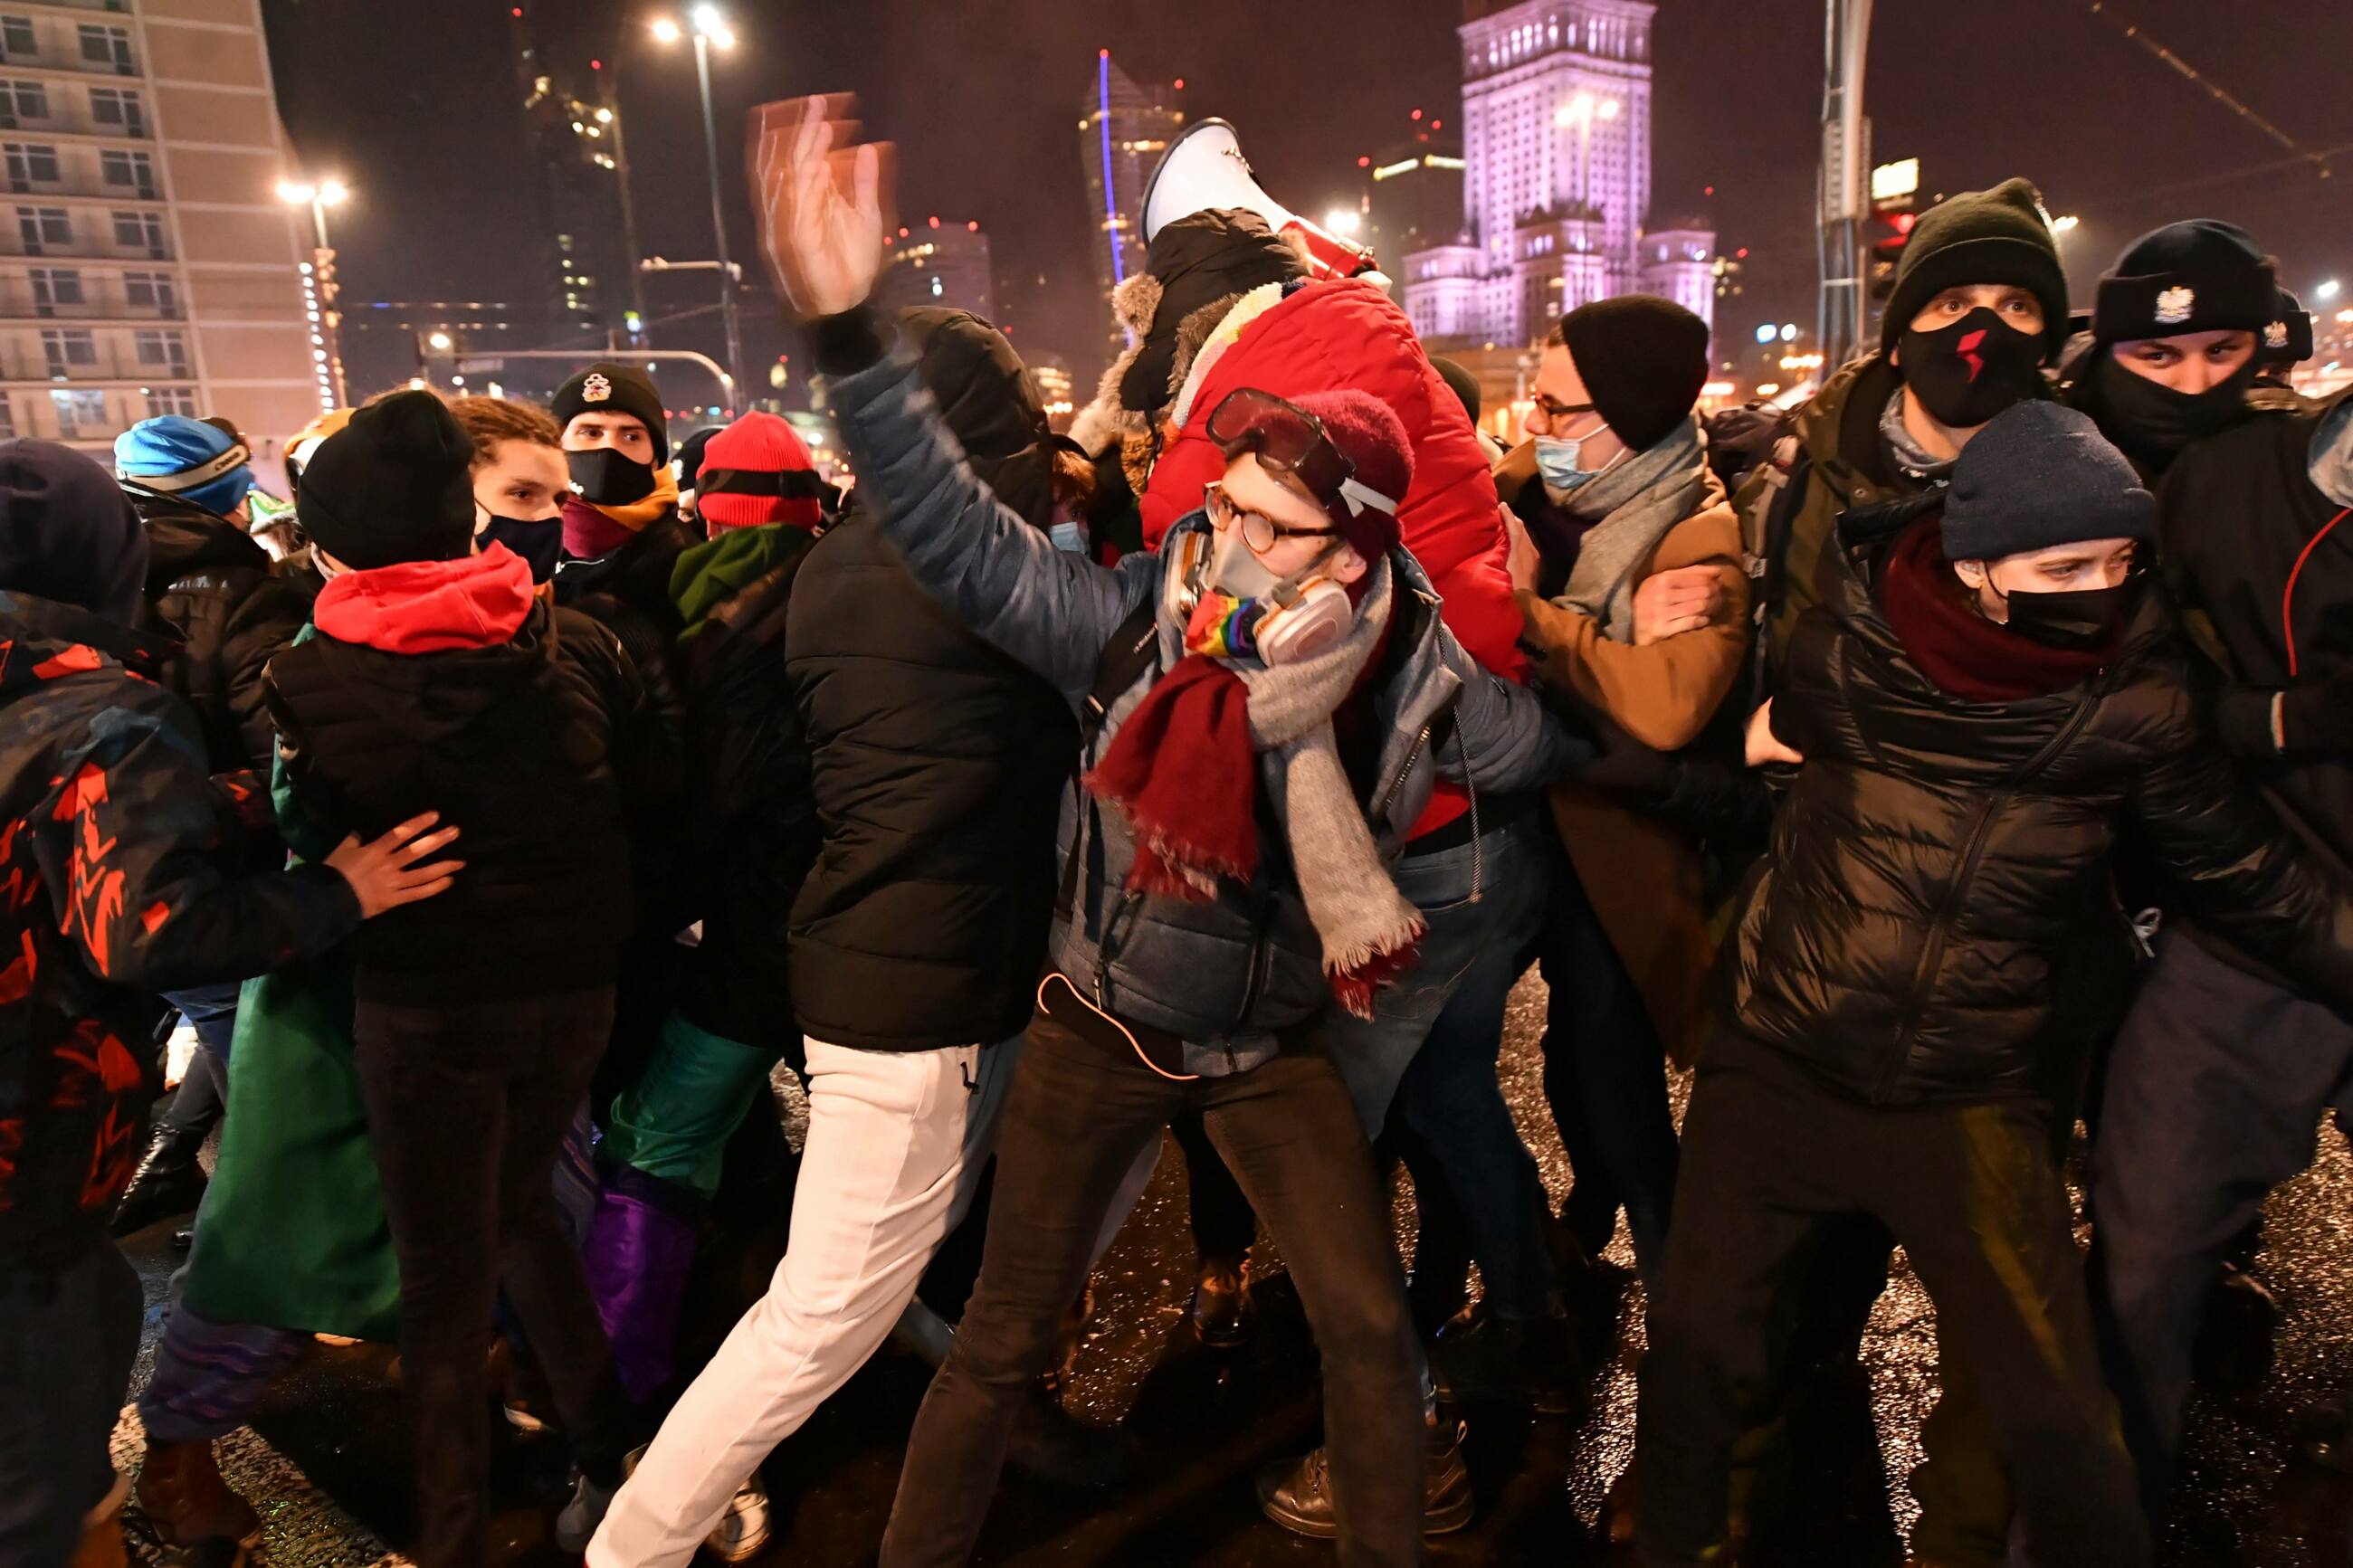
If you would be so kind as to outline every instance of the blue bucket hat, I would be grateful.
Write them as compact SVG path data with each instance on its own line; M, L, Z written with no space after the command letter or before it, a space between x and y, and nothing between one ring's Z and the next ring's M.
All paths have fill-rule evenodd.
M180 416L161 416L142 421L115 439L116 478L143 490L177 497L226 517L244 500L255 483L248 446L223 424Z

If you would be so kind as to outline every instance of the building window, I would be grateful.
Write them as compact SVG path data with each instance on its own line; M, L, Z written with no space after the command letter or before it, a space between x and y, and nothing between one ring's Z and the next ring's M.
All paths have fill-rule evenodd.
M133 191L143 199L154 199L156 194L152 156L147 153L109 149L101 152L100 160L102 178L107 185Z
M50 394L61 438L69 440L110 434L105 395L102 392L87 390L56 390Z
M86 308L87 302L82 279L78 270L68 268L34 268L29 274L35 313L43 317L77 313Z
M177 316L176 288L174 279L167 273L139 271L128 271L123 276L126 304L134 308L152 310L164 316Z
M6 16L0 17L0 59L22 59L38 53L37 42L30 17Z
M112 70L116 75L135 75L129 35L125 28L84 23L79 29L81 59L87 64Z
M13 401L5 395L0 395L0 439L14 439L17 434L14 416Z
M36 184L56 184L61 183L62 176L57 149L51 144L8 142L0 151L5 153L5 174L11 189L23 193Z
M153 213L117 211L111 214L115 244L118 247L142 250L151 257L160 259L167 254L161 215Z
M142 366L165 368L177 376L188 374L185 340L176 332L143 329L134 334L137 360Z
M47 120L50 112L45 86L40 82L26 80L0 81L0 125L13 126L22 120Z
M91 88L90 98L93 121L98 124L121 127L125 135L142 138L147 134L142 100L135 91L112 88Z
M195 417L197 413L195 388L183 386L158 386L146 389L145 394L149 416L177 416Z
M18 207L16 211L21 242L28 255L42 255L47 247L70 247L74 240L69 213L66 209L50 207Z
M48 374L54 377L65 376L71 369L95 367L98 360L93 335L88 329L42 329L40 336Z

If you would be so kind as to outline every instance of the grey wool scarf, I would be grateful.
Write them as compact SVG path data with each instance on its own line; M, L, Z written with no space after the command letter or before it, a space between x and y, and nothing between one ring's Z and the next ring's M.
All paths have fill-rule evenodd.
M1236 668L1248 689L1248 721L1271 801L1288 838L1292 864L1307 911L1323 944L1323 968L1339 999L1357 1015L1369 1017L1373 988L1410 957L1425 926L1420 912L1399 893L1385 865L1339 757L1332 717L1355 689L1391 616L1391 574L1386 559L1376 563L1349 633L1336 644L1303 661L1265 668Z
M1557 603L1599 621L1605 637L1622 644L1633 641L1633 596L1664 535L1692 514L1708 479L1704 442L1695 416L1651 447L1632 456L1569 493L1561 509L1591 525L1583 538L1565 592Z

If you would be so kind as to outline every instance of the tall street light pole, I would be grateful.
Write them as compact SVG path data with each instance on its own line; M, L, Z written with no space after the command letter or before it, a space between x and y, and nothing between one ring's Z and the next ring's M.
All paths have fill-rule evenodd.
M331 177L316 182L284 180L276 188L280 200L292 207L309 206L312 217L314 246L306 288L315 317L311 323L313 346L324 358L327 387L336 406L347 405L349 402L339 342L340 310L336 307L340 290L334 267L335 254L329 238L327 209L346 200L350 190L340 179Z
M742 341L736 298L736 272L729 253L710 75L710 49L714 46L722 49L733 48L736 37L715 5L694 5L690 15L704 127L712 221L720 274L720 300L730 373L733 382L731 403L745 396ZM677 23L666 19L654 23L653 33L659 41L675 42L682 33Z
M1826 68L1818 221L1820 278L1819 334L1826 374L1857 353L1863 341L1864 302L1862 226L1867 212L1870 126L1863 113L1863 78L1873 0L1828 0L1826 14Z

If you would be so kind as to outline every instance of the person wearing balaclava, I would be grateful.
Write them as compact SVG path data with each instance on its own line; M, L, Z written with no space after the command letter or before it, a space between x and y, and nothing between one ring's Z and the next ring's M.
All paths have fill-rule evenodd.
M614 637L535 593L527 563L498 542L476 554L475 442L434 395L403 391L363 408L312 457L299 496L301 519L330 575L309 637L275 660L268 680L285 770L281 826L297 851L318 836L404 820L430 803L461 828L464 868L445 899L364 931L353 945L353 1065L364 1102L401 1285L400 1336L420 1500L420 1562L439 1568L483 1568L491 1552L484 1334L502 1287L554 1394L585 1484L611 1486L634 1439L603 1331L554 1200L549 1173L610 1035L617 967L633 922L627 812L648 721L644 691Z
M438 890L446 867L411 865L445 841L415 820L374 844L329 843L318 863L292 870L247 868L238 852L244 836L228 796L211 780L199 717L158 679L168 649L133 626L142 615L149 546L132 504L92 459L52 442L0 441L0 882L15 891L0 907L0 1343L9 1347L8 1389L0 1403L0 1562L36 1563L122 1562L120 1515L130 1487L108 1457L142 1334L141 1284L106 1232L108 1218L137 1160L148 1095L142 1064L158 985L237 980L322 952L359 930L363 919ZM259 1528L248 1509L235 1534ZM192 1545L157 1521L169 1544Z
M598 620L620 640L669 735L684 735L685 699L675 662L684 621L670 590L678 559L703 537L678 515L665 410L649 376L628 366L604 361L581 371L558 389L550 406L560 426L573 490L562 512L564 555L554 580L556 603ZM676 936L700 917L686 870L686 826L675 808L675 787L662 791L667 804L649 803L632 827L640 923L625 963L614 1044L595 1096L600 1106L644 1068L670 1005Z
M2032 184L2014 177L1987 191L1959 193L1920 215L1900 260L1876 351L1835 372L1795 416L1793 429L1734 498L1759 576L1768 662L1777 659L1800 614L1820 598L1819 584L1841 512L1915 494L1947 479L1953 459L1977 429L2015 402L2049 395L2043 370L2063 348L2068 329L2067 285L2048 215Z
M2158 479L2187 447L2250 418L2250 398L2265 354L2288 346L2284 341L2266 351L2266 336L2291 337L2274 264L2244 229L2219 220L2200 219L2168 224L2132 242L2099 283L2090 345L2062 370L2063 397L2090 415L2146 478Z
M2177 1471L2195 1343L2221 1320L2263 1335L2277 1310L2235 1254L2274 1187L2307 1169L2316 1153L2312 1131L2326 1111L2353 1104L2353 1026L2343 1010L2168 890L2157 950L2106 1064L2091 1170L2096 1204L2093 1297L2151 1519L2158 1517ZM2187 444L2171 460L2159 490L2158 561L2175 603L2221 679L2211 706L2212 733L2314 849L2338 868L2353 866L2353 397L2341 391L2321 403L2264 389L2242 409L2210 410L2195 399L2168 395L2163 405L2200 422L2229 415L2228 427ZM2255 270L2249 246L2223 245L2200 224L2195 237L2237 269L2172 276L2173 307L2210 321L2206 288L2242 295L2227 320L2248 321ZM2297 322L2280 310L2292 353ZM2224 326L2223 341L2257 335Z
M2096 1342L2063 1163L2086 1051L2123 1006L2125 989L2095 980L2130 932L2113 870L2127 839L2189 889L2200 916L2340 1006L2353 1001L2353 891L2277 822L2202 731L2193 658L2137 566L2156 529L2156 505L2126 459L2081 412L2041 399L2008 409L1973 435L1934 504L1846 522L1823 580L1827 598L1796 629L1775 696L1751 719L1750 760L1789 770L1767 860L1747 882L1725 953L1727 1005L1699 1058L1662 1279L1651 1300L1637 1421L1642 1562L1677 1568L1724 1560L1735 1450L1779 1394L1790 1360L1794 1279L1835 1225L1867 1214L1893 1231L1936 1306L1945 1387L1969 1386L2035 1560L2093 1568L2147 1568L2152 1540Z
M141 421L115 440L116 475L147 531L148 564L143 626L175 645L162 675L167 686L188 701L204 721L208 759L216 773L252 770L266 779L274 753L274 735L261 700L262 671L308 622L314 584L280 569L247 528L255 485L248 445L224 422L165 415ZM168 1112L159 1120L114 1223L117 1236L131 1235L165 1217L195 1210L206 1184L196 1155L227 1104L227 1074L237 1004L236 985L175 990L171 997L198 1043ZM267 847L257 848L257 865L271 858Z

